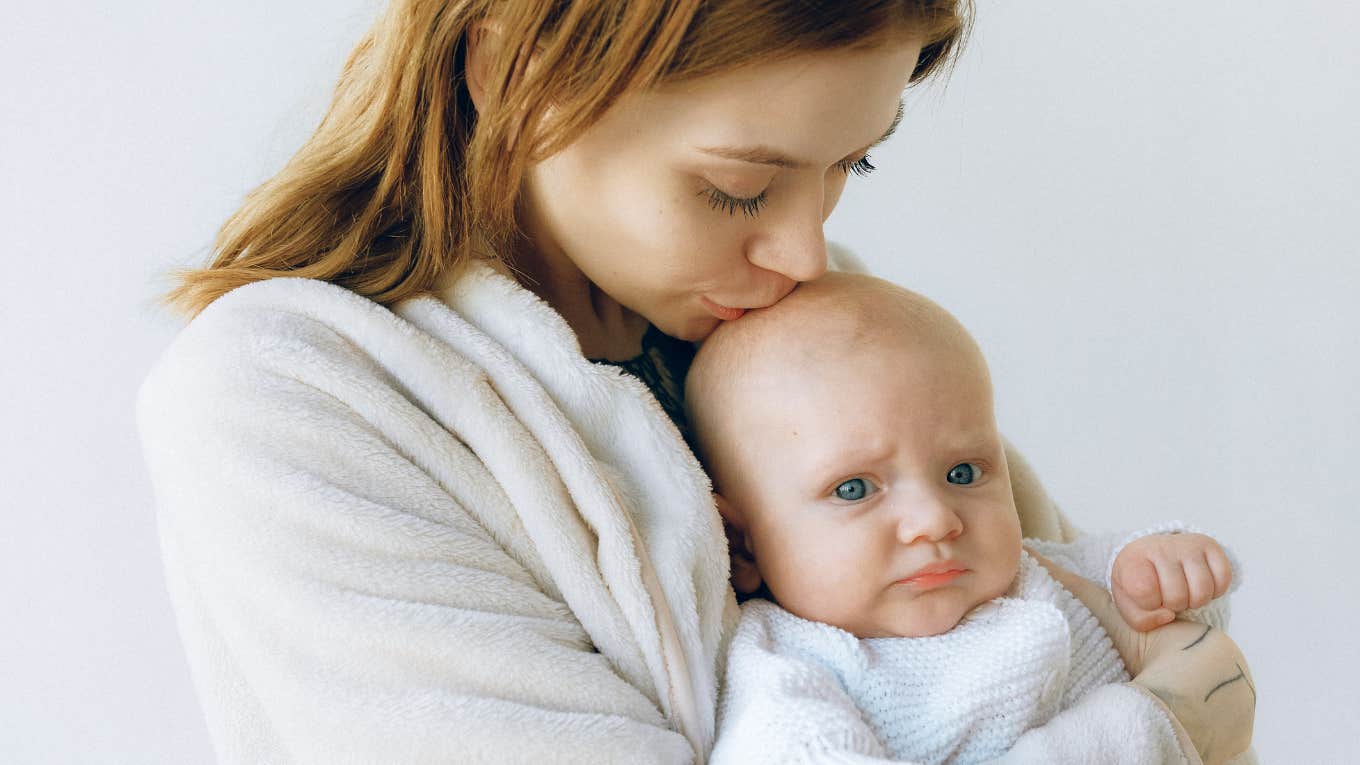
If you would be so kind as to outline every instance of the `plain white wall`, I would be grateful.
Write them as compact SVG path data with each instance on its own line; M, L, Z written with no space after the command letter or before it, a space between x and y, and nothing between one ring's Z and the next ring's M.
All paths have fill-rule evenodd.
M1003 427L1038 467L1055 497L1086 529L1115 529L1174 516L1210 528L1237 550L1247 566L1232 632L1251 660L1260 695L1255 742L1265 762L1346 762L1357 704L1356 538L1360 481L1352 453L1360 423L1360 246L1357 9L1343 3L981 2L975 37L948 87L916 93L900 135L874 155L880 172L850 188L828 229L883 275L936 298L972 328L992 362ZM0 320L5 361L0 366L0 604L0 760L9 763L183 763L211 759L161 575L153 510L131 415L136 386L177 325L152 305L165 267L202 258L216 228L249 189L277 169L318 120L345 54L377 11L376 0L296 0L219 6L161 2L11 4L0 50L0 232L5 250Z

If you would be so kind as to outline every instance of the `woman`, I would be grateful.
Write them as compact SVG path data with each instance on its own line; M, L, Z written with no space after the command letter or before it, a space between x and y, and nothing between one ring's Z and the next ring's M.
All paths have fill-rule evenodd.
M663 3L396 0L350 58L325 120L299 153L222 227L211 266L185 274L170 300L194 318L145 381L138 416L157 499L170 590L219 758L227 762L701 761L712 744L716 679L733 610L723 535L703 474L684 443L678 386L692 345L748 308L771 304L828 268L822 227L849 175L873 170L867 151L894 131L903 88L936 72L956 48L964 23L955 2L804 2L677 0ZM1057 718L1028 744L1082 761L1116 733L1150 752L1195 754L1154 696L1126 686L1091 702L1082 725L1111 724L1109 736ZM1012 458L1026 535L1060 537L1070 533L1016 455Z

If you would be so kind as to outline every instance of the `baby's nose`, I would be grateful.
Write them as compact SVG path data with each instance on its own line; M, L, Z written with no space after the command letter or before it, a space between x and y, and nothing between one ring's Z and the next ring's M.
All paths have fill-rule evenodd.
M898 523L898 537L900 542L908 545L918 541L936 542L956 538L963 532L963 525L960 517L942 498L932 494L908 505L902 513Z

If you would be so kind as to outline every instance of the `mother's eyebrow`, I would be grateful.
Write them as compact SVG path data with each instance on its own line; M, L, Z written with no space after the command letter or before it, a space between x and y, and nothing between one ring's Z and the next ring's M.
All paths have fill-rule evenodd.
M770 147L759 145L748 147L700 147L699 151L710 155L733 160L792 169L805 169L811 164L791 157ZM904 102L900 100L893 120L885 132L871 144L862 150L866 151L873 148L889 139L897 130L904 118Z

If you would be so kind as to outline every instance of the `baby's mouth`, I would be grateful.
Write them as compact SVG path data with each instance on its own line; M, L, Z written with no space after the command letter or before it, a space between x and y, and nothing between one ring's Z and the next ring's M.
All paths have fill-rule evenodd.
M910 577L900 580L895 583L906 585L919 590L927 590L946 585L967 573L967 569L958 568L953 569L934 571L916 574Z

